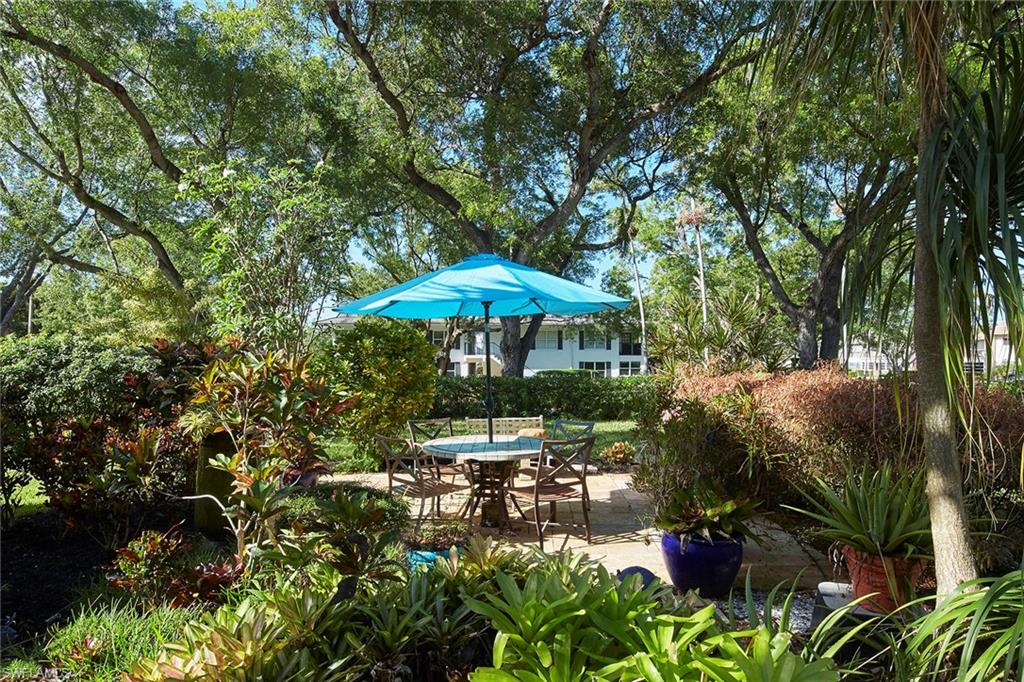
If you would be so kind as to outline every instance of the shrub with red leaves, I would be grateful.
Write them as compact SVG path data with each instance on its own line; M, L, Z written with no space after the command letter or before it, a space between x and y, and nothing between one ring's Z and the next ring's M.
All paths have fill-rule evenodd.
M181 524L177 524L165 532L146 531L117 551L117 556L106 579L111 585L131 592L133 596L152 606L163 604L179 607L198 603L211 604L220 603L224 591L242 576L242 564L236 560L217 563L213 562L192 566L187 563L191 544L178 529Z
M168 497L192 493L199 442L177 423L192 397L194 380L221 350L209 345L204 347L158 340L146 351L150 358L145 371L129 371L120 376L119 402L99 416L87 414L40 422L43 426L26 440L23 456L24 466L42 485L52 505L70 525L93 527L112 544L153 506L165 504Z
M846 467L892 461L913 467L922 457L916 410L916 390L912 381L855 379L833 366L815 370L778 373L737 373L714 376L694 367L678 374L667 399L668 414L691 401L702 403L729 435L728 441L743 445L741 453L729 455L734 469L755 479L751 483L763 498L774 503L799 499L793 486L813 475L837 482ZM1019 485L1021 452L1024 445L1024 400L998 387L980 388L961 399L966 413L973 414L969 429L961 426L961 440L965 477L970 488L985 490Z

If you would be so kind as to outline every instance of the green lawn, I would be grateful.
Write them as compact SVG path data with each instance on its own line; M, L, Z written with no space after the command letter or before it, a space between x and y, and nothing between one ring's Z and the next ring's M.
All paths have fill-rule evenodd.
M34 479L17 489L14 494L15 507L15 517L21 517L42 511L45 507L48 500L39 481Z
M339 436L331 440L326 447L327 459L334 463L336 470L340 472L359 472L376 471L378 467L376 459L371 456L367 456L356 453L353 444L343 437ZM633 441L631 432L635 425L634 421L624 420L618 421L602 421L596 422L594 432L595 438L594 455L598 454L608 446L619 441ZM456 434L469 432L463 420L453 420L453 428Z
M621 421L600 421L596 423L594 431L595 441L593 452L597 454L617 441L633 442L635 438L631 431L635 428L635 422L627 420Z

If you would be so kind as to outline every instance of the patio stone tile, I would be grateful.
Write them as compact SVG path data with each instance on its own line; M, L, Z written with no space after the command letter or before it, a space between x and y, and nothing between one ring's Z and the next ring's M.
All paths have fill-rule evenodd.
M582 529L551 527L545 532L545 550L550 552L568 549L582 552L614 572L630 566L643 566L667 582L668 576L660 551L660 532L644 525L650 520L651 506L646 496L629 487L630 474L600 474L588 478L592 501L590 515L592 527L592 544L586 544ZM749 568L754 589L770 589L780 582L793 580L800 574L798 585L801 589L814 589L819 582L834 579L826 556L812 548L803 546L795 537L773 521L763 518L752 520L751 527L764 541L764 548L747 541L744 551L744 561L736 586L742 588ZM511 510L514 532L506 531L500 533L501 538L511 544L527 547L538 545L536 532L524 522L515 510ZM384 489L388 478L382 473L363 474L338 474L328 477L325 481L350 482ZM564 524L583 523L580 503L558 505L558 520ZM466 499L462 494L446 500L441 509L446 513L454 513ZM474 527L474 531L493 536L499 535L496 530Z

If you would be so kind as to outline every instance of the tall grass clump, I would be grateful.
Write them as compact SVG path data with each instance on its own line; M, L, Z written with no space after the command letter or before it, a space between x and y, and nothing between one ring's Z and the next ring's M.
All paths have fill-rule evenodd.
M196 619L200 613L197 609L162 606L147 611L134 601L123 600L105 604L95 602L83 608L65 625L54 630L50 640L42 650L46 658L67 672L72 679L103 681L121 679L121 674L130 671L138 660L155 655L164 643L181 637L186 624Z

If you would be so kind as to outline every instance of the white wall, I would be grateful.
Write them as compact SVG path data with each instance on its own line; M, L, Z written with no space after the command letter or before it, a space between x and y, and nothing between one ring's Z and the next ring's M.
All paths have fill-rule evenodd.
M580 362L606 362L610 364L610 376L620 376L620 363L625 362L640 363L640 355L620 355L619 338L612 337L610 350L604 347L596 349L589 348L580 350L577 330L563 330L563 340L562 349L533 348L528 354L524 375L530 376L541 370L552 369L579 369ZM450 358L453 365L458 364L458 375L463 376L468 374L468 362L478 362L482 364L483 344L483 332L475 332L477 354L470 356L465 355L467 333L460 340L459 346L452 350ZM499 333L492 330L491 338L492 356L500 358ZM551 327L542 327L542 330L556 330Z

